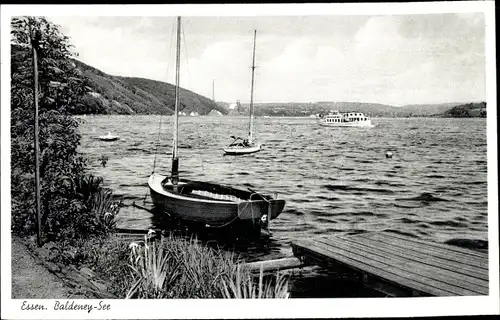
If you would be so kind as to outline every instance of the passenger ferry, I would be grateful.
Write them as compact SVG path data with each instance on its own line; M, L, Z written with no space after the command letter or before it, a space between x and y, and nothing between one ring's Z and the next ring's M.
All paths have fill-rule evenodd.
M345 127L373 127L373 125L370 118L366 116L362 113L356 112L346 112L340 113L339 111L335 110L324 116L320 120L320 126Z

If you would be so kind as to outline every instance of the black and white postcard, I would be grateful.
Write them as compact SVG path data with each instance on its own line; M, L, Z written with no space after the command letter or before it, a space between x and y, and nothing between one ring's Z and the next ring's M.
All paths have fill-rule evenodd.
M416 3L134 5L1 5L1 91L2 319L150 319L405 317L499 314L499 277L495 3L491 1L452 1Z

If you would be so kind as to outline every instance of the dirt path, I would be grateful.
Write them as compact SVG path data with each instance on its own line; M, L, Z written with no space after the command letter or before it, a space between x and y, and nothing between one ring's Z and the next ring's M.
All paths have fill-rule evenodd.
M80 294L76 293L60 279L49 271L46 267L36 260L20 238L13 236L12 241L12 299L67 299L71 298L78 299L83 299L87 297Z

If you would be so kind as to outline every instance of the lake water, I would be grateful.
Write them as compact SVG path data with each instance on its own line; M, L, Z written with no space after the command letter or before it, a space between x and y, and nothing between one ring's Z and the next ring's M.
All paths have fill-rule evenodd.
M264 146L261 152L243 156L223 156L222 148L231 141L230 135L246 136L248 117L180 117L179 152L181 176L254 189L267 193L278 193L278 197L287 200L285 210L271 225L272 241L282 254L290 251L290 240L315 236L390 230L422 239L443 242L453 239L459 239L487 241L487 164L486 119L392 118L373 118L374 128L327 128L318 126L314 118L256 118L255 123L255 135ZM156 172L170 173L173 117L155 116L81 116L81 151L88 156L91 170L104 178L105 185L127 204L134 202L141 203L148 192L147 179L153 169L157 144ZM151 226L151 214L130 206L122 208L117 223L122 228L147 228ZM95 138L108 132L121 136L119 141L104 142ZM408 199L425 195L432 195L431 201ZM107 166L103 167L98 159L102 156L108 156ZM385 158L386 150L393 153L393 158ZM157 132L161 128L160 140Z

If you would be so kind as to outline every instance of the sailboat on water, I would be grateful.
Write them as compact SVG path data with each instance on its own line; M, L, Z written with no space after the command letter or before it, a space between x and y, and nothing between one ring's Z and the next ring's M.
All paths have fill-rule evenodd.
M230 145L224 148L223 149L224 153L230 155L237 155L248 154L257 152L261 150L261 144L253 140L253 130L254 108L253 104L254 82L255 60L256 34L257 32L255 29L254 34L253 50L252 67L251 92L249 114L250 119L249 124L249 131L248 138L246 139L232 135L233 141Z
M107 135L103 135L99 136L99 139L103 141L115 141L119 139L119 136L111 134L111 132L108 132Z
M180 98L179 94L181 17L177 17L177 26L176 76L175 93L175 111L174 115L172 165L170 177L153 172L148 180L151 197L155 207L161 214L165 214L178 219L211 227L228 227L240 221L247 222L256 230L267 229L269 225L269 220L276 218L282 211L285 205L285 201L276 199L268 195L265 195L250 189L242 189L218 184L179 178L178 137L178 111Z

